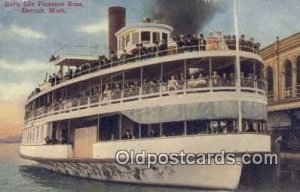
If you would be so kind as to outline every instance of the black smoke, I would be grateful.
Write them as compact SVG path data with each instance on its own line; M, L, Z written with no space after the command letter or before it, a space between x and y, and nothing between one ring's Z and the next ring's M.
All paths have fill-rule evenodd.
M150 0L146 6L146 10L148 10L149 16L152 19L157 20L161 23L170 25L174 27L174 33L178 35L179 34L191 34L196 33L200 30L213 18L216 13L224 11L225 7L224 1L216 0L156 0Z

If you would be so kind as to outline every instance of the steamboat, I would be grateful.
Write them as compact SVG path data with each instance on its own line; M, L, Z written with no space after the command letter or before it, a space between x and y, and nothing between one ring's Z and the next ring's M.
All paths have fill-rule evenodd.
M254 42L241 39L236 36L224 36L220 33L215 34L186 36L174 37L172 26L146 20L140 24L125 26L126 9L122 7L110 7L109 12L109 40L110 58L91 53L91 48L86 52L75 52L51 56L50 61L57 68L57 73L50 76L49 80L39 85L29 97L26 104L22 143L20 149L20 157L38 162L47 169L73 176L106 181L140 184L234 190L239 186L243 164L225 165L209 164L211 165L155 164L149 168L145 165L133 164L120 165L116 162L115 154L120 150L140 152L144 150L150 153L178 153L183 150L187 153L218 153L222 150L239 156L244 153L267 153L271 151L271 140L266 131L267 106L266 85L263 74L264 66L263 60L258 54L257 46Z

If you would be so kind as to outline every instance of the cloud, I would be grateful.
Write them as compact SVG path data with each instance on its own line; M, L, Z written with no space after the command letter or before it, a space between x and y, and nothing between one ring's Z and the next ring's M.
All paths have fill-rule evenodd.
M0 84L0 101L25 101L30 92L34 90L33 89L35 86L33 82L28 81L24 81L22 82L8 83L4 84Z
M1 59L0 60L0 67L1 71L4 70L15 71L19 72L26 71L39 71L45 69L46 64L35 59L27 59L21 62L16 63L8 62L7 60Z
M42 33L28 28L24 28L16 25L11 25L8 32L9 32L9 34L15 35L25 39L46 39L46 35Z
M88 24L90 25L81 26L76 29L76 31L91 34L103 32L107 32L108 30L108 24L106 18L104 21L103 19L100 23Z
M16 100L22 101L26 100L26 98L33 89L38 86L38 83L40 83L44 80L46 71L49 67L44 63L34 59L28 59L21 62L9 62L6 60L0 59L0 101L18 101Z

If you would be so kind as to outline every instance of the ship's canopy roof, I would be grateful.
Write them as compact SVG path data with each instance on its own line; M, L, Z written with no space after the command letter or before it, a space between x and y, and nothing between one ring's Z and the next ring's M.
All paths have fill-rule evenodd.
M85 46L75 46L71 47L65 48L56 55L52 55L49 61L53 63L54 65L65 66L81 66L91 62L92 61L98 60L98 58L99 56L97 47Z
M96 60L99 58L96 56L65 56L62 58L60 58L52 62L56 65L61 66L81 66L86 65L86 64Z

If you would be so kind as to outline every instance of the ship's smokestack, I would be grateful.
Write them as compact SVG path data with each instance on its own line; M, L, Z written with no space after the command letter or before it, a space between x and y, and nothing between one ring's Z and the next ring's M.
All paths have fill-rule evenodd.
M112 7L110 7L108 11L109 25L109 51L111 54L112 50L115 54L117 51L117 39L115 35L115 33L126 25L126 10L124 7L114 6Z

